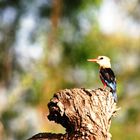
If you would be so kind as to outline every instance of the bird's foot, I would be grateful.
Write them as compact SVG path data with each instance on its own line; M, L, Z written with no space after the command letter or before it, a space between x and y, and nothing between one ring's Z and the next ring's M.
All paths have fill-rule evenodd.
M106 87L108 87L104 84L103 90L106 90Z

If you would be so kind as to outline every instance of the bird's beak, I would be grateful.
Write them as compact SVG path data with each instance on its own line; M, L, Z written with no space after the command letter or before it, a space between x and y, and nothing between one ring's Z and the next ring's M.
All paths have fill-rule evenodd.
M87 59L87 61L92 62L97 62L97 59Z

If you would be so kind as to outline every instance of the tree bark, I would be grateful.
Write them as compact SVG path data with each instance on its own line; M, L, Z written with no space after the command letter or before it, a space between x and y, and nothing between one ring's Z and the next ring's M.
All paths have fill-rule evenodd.
M55 122L60 124L64 127L66 128L66 134L59 134L41 133L37 134L28 140L82 140L111 140L111 135L109 132L110 127L111 123L111 117L115 115L117 110L115 102L111 92L107 90L97 89L96 89L74 88L76 89L67 89L61 90L54 94L53 98L52 98L48 104L49 112L48 119L51 121L55 121Z

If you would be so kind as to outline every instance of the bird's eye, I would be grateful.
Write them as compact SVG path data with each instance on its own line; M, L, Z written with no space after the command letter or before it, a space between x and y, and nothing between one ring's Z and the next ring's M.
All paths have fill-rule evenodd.
M100 60L104 59L102 58L104 57L100 57Z

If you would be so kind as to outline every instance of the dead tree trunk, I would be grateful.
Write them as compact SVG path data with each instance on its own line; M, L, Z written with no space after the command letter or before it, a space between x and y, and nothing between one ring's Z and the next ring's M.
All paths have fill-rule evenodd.
M51 100L48 104L49 112L48 119L51 121L55 121L55 122L60 124L64 127L66 128L66 134L60 134L40 133L38 134L29 139L30 140L83 140L111 140L111 135L109 132L111 121L112 116L116 113L117 110L116 105L113 98L112 93L107 90L97 89L92 89L76 88L74 89L65 89L58 92L54 94L53 98Z

